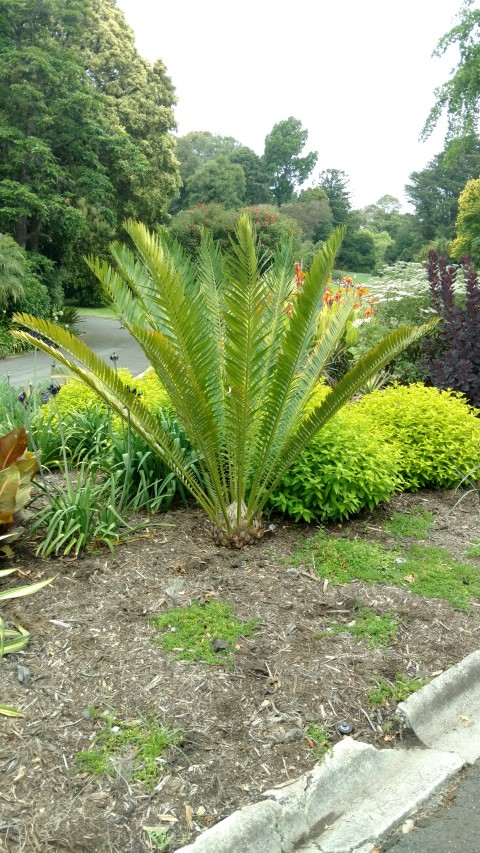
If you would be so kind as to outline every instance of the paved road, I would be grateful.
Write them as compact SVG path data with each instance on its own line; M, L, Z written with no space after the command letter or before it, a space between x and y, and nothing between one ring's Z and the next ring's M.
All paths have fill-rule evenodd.
M392 847L388 848L389 853L445 853L480 853L480 761L467 771L465 778L460 781L453 803L430 818L418 822L415 830L404 836Z
M125 329L120 327L119 321L94 317L83 317L81 323L82 339L110 365L109 357L115 351L119 356L117 367L126 367L135 375L144 371L148 366L148 362L142 350ZM52 359L40 350L33 353L26 353L0 360L0 378L5 377L9 374L12 386L24 386L30 382L34 384L50 377L52 368Z

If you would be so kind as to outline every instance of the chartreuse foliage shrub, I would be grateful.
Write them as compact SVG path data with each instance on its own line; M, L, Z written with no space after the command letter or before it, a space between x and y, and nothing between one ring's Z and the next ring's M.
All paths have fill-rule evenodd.
M310 521L315 518L322 521L345 519L365 508L373 509L380 501L387 501L395 491L407 490L414 491L426 486L456 488L464 475L477 464L480 456L480 420L461 394L437 390L419 383L411 386L394 385L367 395L343 408L311 441L283 478L277 490L271 497L270 506L299 520ZM315 402L328 395L328 387L319 385L314 396Z
M458 486L463 475L477 465L480 454L480 421L461 393L443 391L417 383L410 386L392 386L365 396L355 404L358 412L369 420L372 428L380 429L391 446L399 448L401 455L399 473L403 480L405 490L415 491L422 487L454 488Z
M12 334L39 347L85 381L126 424L137 431L154 453L164 461L209 516L217 542L240 547L262 535L262 511L289 469L319 430L377 373L405 347L431 330L431 325L397 329L359 360L312 411L305 410L317 384L342 340L356 302L356 293L348 294L331 312L320 332L317 319L324 304L327 284L344 234L340 228L329 237L298 288L293 274L295 257L290 243L283 242L273 256L267 258L248 215L239 219L230 252L222 254L207 235L201 242L198 261L192 262L167 233L152 234L141 223L127 222L125 227L136 251L116 243L111 248L115 268L98 259L90 259L90 266L102 284L107 299L142 348L167 391L197 458L196 466L157 416L86 344L52 323L23 314L14 317L22 328Z
M107 408L105 404L91 387L81 380L71 376L62 387L57 397L57 402L62 418L73 412L82 412L89 408L100 406L105 409ZM171 410L171 403L165 390L153 370L149 370L141 377L133 378L131 372L121 367L118 371L119 378L133 389L140 395L145 406L154 411L165 409Z
M400 473L402 455L399 446L388 442L382 432L354 405L348 405L332 419L308 445L285 476L270 502L272 507L291 516L296 520L310 521L315 518L321 520L343 520L367 507L372 509L383 501L388 501L393 492L401 490L403 483Z

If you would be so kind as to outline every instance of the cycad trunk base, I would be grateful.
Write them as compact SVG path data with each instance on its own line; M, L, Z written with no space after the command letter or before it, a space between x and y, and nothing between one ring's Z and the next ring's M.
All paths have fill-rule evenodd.
M227 515L231 526L229 529L223 519L219 518L211 527L212 536L215 544L226 547L230 547L240 549L247 545L252 544L261 538L265 532L265 528L261 522L261 518L257 516L251 520L248 519L246 504L242 502L240 520L237 522L238 507L237 502L233 502L227 509Z
M262 509L293 462L316 433L374 375L409 344L422 336L431 326L398 328L359 361L316 406L312 406L312 395L352 319L356 296L353 288L336 304L329 304L325 289L344 233L337 229L325 244L299 287L294 274L294 260L290 244L282 244L271 258L260 251L249 217L241 217L230 251L223 254L207 235L203 239L195 265L165 233L153 234L139 223L127 222L125 226L137 252L117 243L111 248L116 267L94 258L87 261L101 282L106 298L132 336L137 340L166 389L198 458L194 470L175 440L162 425L162 419L148 410L104 361L73 335L49 322L26 315L15 315L20 328L12 334L42 349L94 388L102 399L134 428L165 462L210 517L217 542L239 547L260 537Z

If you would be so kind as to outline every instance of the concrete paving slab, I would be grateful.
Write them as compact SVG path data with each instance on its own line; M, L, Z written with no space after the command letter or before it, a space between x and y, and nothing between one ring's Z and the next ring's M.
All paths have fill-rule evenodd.
M309 853L360 853L363 848L400 824L417 806L450 780L463 767L463 761L455 755L417 748L410 750L378 750L372 746L347 738L334 747L333 753L311 771L292 784L265 792L265 800L240 810L198 837L193 844L181 848L182 853Z
M398 705L397 714L404 724L413 730L415 734L426 746L441 750L455 752L472 765L480 756L480 651L475 651L469 655L456 665L443 673L419 691Z
M118 320L89 316L81 318L80 328L82 340L111 366L110 356L114 350L119 357L117 367L127 367L134 376L143 372L149 365L145 355L138 344L120 324ZM46 380L50 380L52 373L52 358L45 353L36 350L0 360L0 378L9 376L12 386L24 386L31 382L34 386Z

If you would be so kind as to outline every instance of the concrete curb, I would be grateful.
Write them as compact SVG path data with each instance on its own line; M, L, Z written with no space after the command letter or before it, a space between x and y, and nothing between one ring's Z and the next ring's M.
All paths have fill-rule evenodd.
M441 794L466 763L473 763L480 755L480 650L470 655L399 705L397 713L428 748L417 747L379 750L370 745L347 738L335 745L332 755L295 782L266 791L263 800L239 810L200 835L192 844L180 848L177 853L310 853L371 853L372 846L388 836L434 794Z
M457 753L468 763L473 764L480 756L480 651L475 651L458 664L443 673L419 691L411 695L406 701L399 704L397 714L404 724L414 732L421 742L428 747Z

